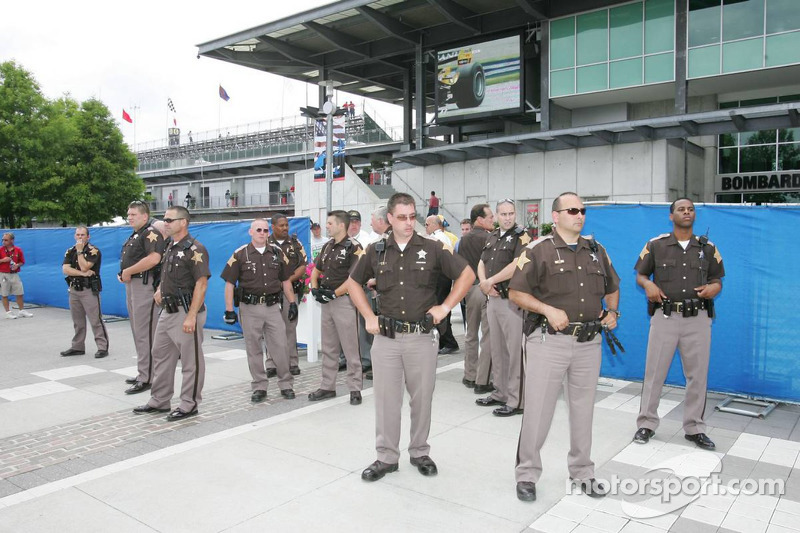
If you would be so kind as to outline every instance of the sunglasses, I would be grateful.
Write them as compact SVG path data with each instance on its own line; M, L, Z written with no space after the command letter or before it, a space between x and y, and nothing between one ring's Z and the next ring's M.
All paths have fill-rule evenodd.
M408 215L393 215L393 217L399 221L403 222L408 221L412 221L416 219L416 214L410 214Z
M164 222L168 224L170 224L175 221L180 220L185 220L185 218L164 218L163 221Z
M266 228L254 228L254 230L258 233L268 233L270 229Z
M583 208L569 208L557 210L557 212L566 212L570 215L574 216L579 214L584 215L586 214L586 209L585 207Z

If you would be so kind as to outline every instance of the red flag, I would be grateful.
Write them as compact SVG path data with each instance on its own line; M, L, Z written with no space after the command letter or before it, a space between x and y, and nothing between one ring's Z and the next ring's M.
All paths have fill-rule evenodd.
M177 126L177 121L174 117L173 119L174 125Z
M131 123L133 122L132 119L128 113L127 113L124 108L122 111L122 118L123 120L128 122Z

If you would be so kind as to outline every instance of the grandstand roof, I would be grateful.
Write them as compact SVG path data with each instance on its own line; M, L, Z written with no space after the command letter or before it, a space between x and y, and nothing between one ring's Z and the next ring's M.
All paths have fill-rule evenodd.
M613 4L615 0L572 0L568 2L552 0L342 0L198 45L200 55L315 84L324 68L330 72L326 78L341 82L340 90L392 103L402 100L404 76L414 66L416 47L421 44L424 51L434 50L440 46L495 33L535 26L538 21Z

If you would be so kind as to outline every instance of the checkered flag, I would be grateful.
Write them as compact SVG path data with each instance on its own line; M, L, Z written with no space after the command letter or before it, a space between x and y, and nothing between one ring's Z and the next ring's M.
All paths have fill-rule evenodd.
M168 107L174 114L176 111L173 102L170 97L169 99L168 97Z

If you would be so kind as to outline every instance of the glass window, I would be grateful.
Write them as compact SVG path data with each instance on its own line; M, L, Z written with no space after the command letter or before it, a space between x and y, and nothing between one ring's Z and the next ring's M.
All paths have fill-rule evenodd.
M776 144L776 130L760 130L762 131L748 132L741 132L739 135L740 142L739 143L741 146L767 144Z
M732 133L730 134L723 134L719 135L719 147L732 146L738 146L737 135L738 134Z
M674 47L674 0L647 0L645 4L645 53L649 54L666 51L673 51Z
M792 144L783 144L778 146L778 158L779 170L800 170L800 143L794 143Z
M796 142L800 141L800 128L789 128L787 129L782 129L778 130L778 141L781 143L785 143Z
M688 55L688 77L692 78L720 74L720 56L719 58L720 49L719 45L700 48L690 49Z
M577 68L577 92L582 93L594 91L604 90L608 88L607 73L607 62L603 64Z
M550 25L550 67L552 70L574 66L575 42L574 17L567 18L552 21Z
M570 95L575 93L574 69L568 69L550 73L550 89L551 97Z
M738 204L742 203L742 195L737 193L728 193L724 194L716 194L716 203L725 203Z
M800 94L795 94L797 95L788 95L779 97L778 101L782 103L787 102L793 102L800 101Z
M754 172L763 172L776 170L776 145L771 145L742 147L740 150L739 165L739 172L743 173Z
M749 193L743 195L743 201L749 203L753 203L760 206L763 203L800 203L800 193L792 192L773 192L771 193Z
M763 37L723 44L722 59L722 72L726 73L757 69L763 67Z
M763 35L764 29L764 0L724 0L722 12L723 24L723 41L728 41Z
M775 97L769 97L765 98L753 99L748 100L744 100L740 102L740 106L743 107L753 106L766 105L778 103L778 99Z
M656 83L674 80L674 55L671 51L670 53L654 55L645 57L645 62L644 66L645 72L645 83Z
M577 16L577 65L585 65L609 60L608 59L608 10L602 10Z
M628 87L642 84L642 57L637 58L612 62L609 65L609 88L615 88Z
M723 102L719 103L719 109L724 109L735 108L739 107L739 102L735 101L731 101L733 102Z
M796 63L800 63L800 31L786 33L778 35L768 36L766 39L766 66L769 67ZM797 10L800 11L800 5Z
M738 172L738 148L724 148L719 150L719 174L729 174Z
M800 29L800 11L797 0L768 0L766 11L766 30L767 34Z
M721 0L689 0L688 41L689 47L700 46L720 42L720 36Z
M617 59L628 58L642 55L643 45L642 39L643 17L643 7L641 3L633 3L609 10L609 22L610 26L609 39L610 59Z

